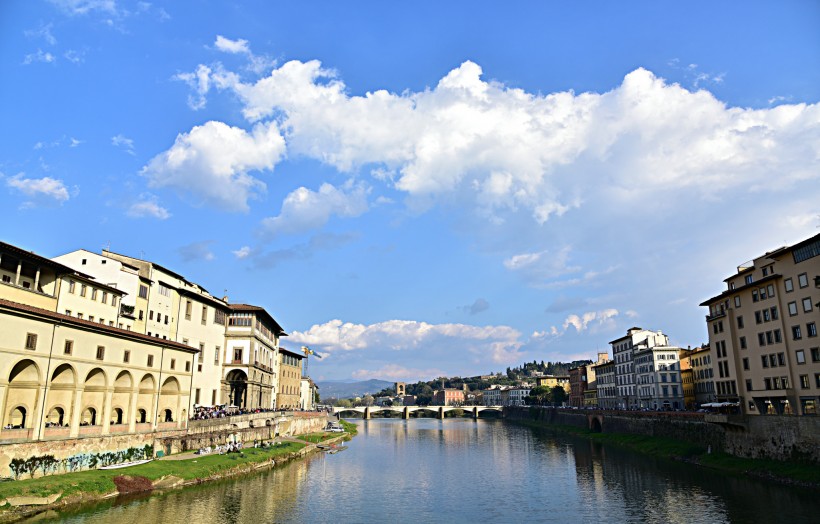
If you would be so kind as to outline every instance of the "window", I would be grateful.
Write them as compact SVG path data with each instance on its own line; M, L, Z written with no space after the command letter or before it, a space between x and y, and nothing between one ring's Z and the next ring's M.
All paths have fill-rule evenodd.
M205 344L200 342L199 347L198 362L201 363L204 361Z
M148 355L147 358L147 367L152 367L154 362L154 356L152 355Z
M808 375L802 375L798 378L800 379L801 388L804 389L809 389L810 385L809 383L809 379Z
M812 306L811 299L807 297L802 300L802 304L803 310L804 312L808 312L812 311Z
M87 285L83 284L82 283L80 290L80 295L81 297L85 297L87 292Z
M74 294L75 292L75 285L76 285L75 281L71 280L69 280L69 290L68 288L69 293Z
M778 320L778 311L776 306L771 308L770 307L771 316L772 320Z
M189 300L186 301L185 318L187 320L191 320L192 306L192 302Z
M103 360L104 358L105 349L104 346L98 346L97 348L96 355L96 359L99 360Z
M196 388L195 393L195 398L194 400L196 405L200 403L200 388Z
M29 333L27 333L25 343L25 349L30 350L34 350L36 349L37 339L37 334Z
M795 354L796 356L796 360L797 364L805 364L805 355L804 350L797 350Z
M148 294L148 287L144 285L140 285L139 289L139 293L138 293L140 298L147 298Z
M175 369L175 359L171 359L170 362L170 369L173 370Z
M773 389L781 389L781 382L780 377L774 377L773 380Z
M766 334L766 340L767 344L772 344L774 343L773 336L773 332L771 331L767 331Z
M153 320L154 316L154 312L149 310L149 320Z
M764 368L768 368L769 366L768 360L768 356L766 355L762 355L761 357L762 367Z
M738 316L737 319L738 328L742 329L744 327L743 318L742 316Z
M96 301L97 295L97 291L99 291L95 288L92 288L91 297L90 297L92 301Z
M791 278L788 278L784 280L784 285L786 293L787 292L792 292L794 288L793 287L793 282Z
M78 312L77 314L77 318L79 319L83 319L83 313Z
M815 373L815 381L816 387L820 388L820 373Z
M741 303L740 296L735 296L734 299L734 303L736 308L737 308L741 307Z
M118 302L118 298L115 294L113 297L112 295L112 306L114 306L116 307Z
M217 324L221 325L225 325L225 312L217 309L215 309L214 318L214 323Z
M763 314L763 318L764 322L769 322L771 318L770 317L770 311L768 310L763 310L762 312Z
M808 282L807 273L803 273L799 275L798 276L798 283L800 288L804 288L808 286Z
M130 350L124 350L123 357L123 362L125 363L129 363L130 361Z
M748 378L745 382L747 391L752 391L752 381L749 379Z
M772 389L771 384L771 379L769 378L765 378L764 381L764 385L766 390L768 390Z
M105 291L102 292L101 301L103 304L107 304L108 300L108 293Z
M81 261L81 265L86 265L87 263L87 259L82 259Z
M168 315L165 315L164 322L165 325L168 325L169 323L169 319ZM159 320L159 317L158 318Z
M769 270L768 267L764 267L763 269L762 267L762 273L764 277L768 275L769 274Z
M770 354L769 357L770 366L773 367L777 367L777 358L776 354Z
M752 275L746 275L745 278L745 282L746 284L750 284L753 282L753 278Z
M745 370L749 370L749 360L748 358L744 358L742 359L743 365L743 369Z
M739 338L740 344L740 348L743 349L747 349L746 337L744 336L740 337Z
M138 317L139 320L143 320L144 318L144 314L143 310L139 310Z
M760 311L755 311L755 318L756 324L758 324L762 323L762 316Z
M216 346L215 348L214 359L214 363L218 365L220 361L220 352L221 354L220 346Z
M753 290L752 292L752 296L753 302L757 302L759 301L758 292L757 290Z
M171 291L169 287L161 283L159 285L159 291L160 295L168 297L170 297L171 293Z
M65 309L65 315L70 316L71 316L72 312L72 311L67 309L66 311Z
M798 340L802 339L802 335L801 328L800 326L793 326L792 328L793 340Z
M780 329L775 329L774 332L775 343L779 343L782 342L782 338Z
M798 312L796 302L789 302L787 306L788 307L789 315L793 316L797 315Z
M786 365L785 360L785 354L781 352L777 354L778 364L780 366L784 366Z
M765 334L761 332L762 333L758 333L758 342L760 346L764 346L766 345L765 340Z
M186 372L190 372L191 368L191 363L190 361L186 361L185 364L185 370ZM200 367L200 372L201 370L201 365Z
M69 340L66 340L64 344L64 354L66 355L70 355L72 354L73 346L73 341Z
M234 356L233 360L236 361L241 361L242 359L242 355L243 351L242 348L234 348Z
M769 298L773 298L774 296L774 288L773 284L769 284L766 289L767 289L768 296Z
M208 307L205 305L203 305L202 308L201 324L206 326Z
M762 300L767 298L767 292L766 288L760 288L759 291L760 299Z
M816 337L817 335L817 331L816 324L815 322L811 322L806 324L807 330L807 336L810 337Z

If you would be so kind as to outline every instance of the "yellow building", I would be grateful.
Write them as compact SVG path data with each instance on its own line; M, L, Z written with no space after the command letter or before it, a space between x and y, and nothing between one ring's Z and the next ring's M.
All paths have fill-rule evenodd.
M560 376L546 375L544 376L535 377L537 387L538 386L545 386L551 389L557 386L562 387L569 395L570 391L570 381L569 376Z
M279 390L277 396L276 403L277 409L299 409L301 405L301 400L302 360L305 356L299 353L280 348Z

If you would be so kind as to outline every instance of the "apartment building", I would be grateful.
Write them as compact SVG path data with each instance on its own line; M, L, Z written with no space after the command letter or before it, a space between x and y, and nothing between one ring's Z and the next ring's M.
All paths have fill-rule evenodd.
M579 408L584 406L584 397L587 387L587 381L586 366L582 365L568 370L569 376L570 391L569 398L569 406Z
M605 409L616 409L618 406L618 391L615 370L616 364L614 360L610 360L593 366L595 370L596 380L596 399L598 407Z
M435 391L433 397L433 404L441 406L460 406L464 404L465 400L465 395L463 389L453 388L446 388L444 389Z
M634 349L633 358L638 406L643 409L663 410L684 409L683 387L680 371L679 357L681 348L670 346L649 346L641 344Z
M305 356L301 353L280 348L279 373L279 390L276 400L276 405L277 409L298 409L300 405L300 396L302 372L302 361Z
M717 400L714 383L714 368L712 367L711 348L707 343L689 353L689 357L694 385L695 405L696 407L702 404L715 402Z
M712 351L717 401L738 402L744 414L780 414L817 415L820 398L820 339L817 335L817 326L820 321L820 234L797 243L771 251L738 266L736 273L725 279L726 290L700 304L709 309L706 319Z
M525 399L530 393L531 387L514 387L502 389L500 393L500 405L505 406L522 406L526 404Z
M637 347L650 348L657 345L662 346L668 345L668 337L660 331L645 330L639 327L631 327L625 336L609 342L612 348L613 359L616 364L616 380L618 391L618 407L622 409L633 409L639 407L636 386L636 381L633 358L633 352Z

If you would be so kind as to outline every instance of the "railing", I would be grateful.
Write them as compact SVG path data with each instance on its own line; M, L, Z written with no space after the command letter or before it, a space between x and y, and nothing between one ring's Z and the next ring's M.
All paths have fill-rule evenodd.
M71 429L68 427L48 427L44 428L43 437L46 438L66 438L70 436Z
M79 435L97 435L102 434L102 426L79 426Z
M6 429L0 430L0 440L9 440L30 439L32 434L32 429L20 428L16 429Z
M706 321L711 321L715 319L721 318L726 316L726 310L723 310L713 314L706 315Z

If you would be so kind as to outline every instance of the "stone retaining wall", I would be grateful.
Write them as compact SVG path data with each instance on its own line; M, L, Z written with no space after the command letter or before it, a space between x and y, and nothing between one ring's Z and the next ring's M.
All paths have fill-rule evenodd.
M675 439L698 444L716 451L722 451L739 457L781 460L803 460L820 464L820 417L732 415L709 415L686 413L652 413L590 410L576 411L550 408L528 407L505 408L505 417L515 420L529 420L552 424L558 424L600 430L605 433L623 433Z

